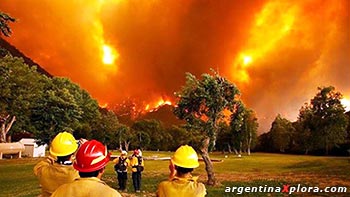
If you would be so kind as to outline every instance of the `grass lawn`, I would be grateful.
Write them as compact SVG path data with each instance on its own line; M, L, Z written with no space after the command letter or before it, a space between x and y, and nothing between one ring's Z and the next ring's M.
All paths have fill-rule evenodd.
M309 156L290 155L254 153L250 156L243 156L239 158L229 154L227 158L222 153L213 153L210 158L221 159L224 161L214 163L214 168L219 184L213 188L206 185L208 196L232 196L237 195L238 191L229 193L225 193L225 189L235 187L253 186L258 188L260 186L264 188L273 187L281 187L282 190L284 185L296 186L299 184L303 187L318 187L321 189L332 186L343 186L347 187L347 193L326 193L316 192L304 193L303 196L350 196L350 157L331 157ZM6 159L0 160L0 196L37 196L40 192L38 182L32 171L33 167L40 159L28 158L20 159ZM167 179L168 173L168 161L145 160L145 170L142 175L142 188L143 192L138 196L154 196L159 182ZM103 179L107 184L114 188L117 188L116 176L113 167L113 162L107 166ZM247 193L242 192L239 196L286 196L286 193L279 193L257 192ZM200 181L205 182L206 178L205 166L202 161L200 167L194 170L194 174L199 177ZM173 153L167 152L146 152L143 153L145 157L150 157L157 156L160 157L169 156ZM122 193L123 196L137 196L133 191L131 176L129 172L128 187L128 192ZM302 193L295 193L291 196L298 196Z

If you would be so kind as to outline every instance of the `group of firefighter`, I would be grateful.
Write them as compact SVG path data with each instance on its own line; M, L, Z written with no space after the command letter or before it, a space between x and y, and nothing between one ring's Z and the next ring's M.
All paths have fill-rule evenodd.
M122 196L119 192L106 184L101 178L105 171L106 166L110 160L111 153L108 153L106 146L96 140L80 140L77 142L73 135L67 132L61 132L52 140L49 151L50 155L34 166L34 173L38 178L41 189L41 197L46 197L50 196L57 197L98 197L102 196L107 197L117 197ZM164 197L198 197L206 195L206 189L203 183L197 182L197 177L193 177L191 173L193 169L199 167L198 157L196 152L191 146L183 145L178 148L170 160L169 168L170 172L169 179L160 183L155 196ZM127 173L128 168L131 168L132 174L133 186L136 193L141 192L141 174L144 169L144 161L142 157L142 153L140 149L133 150L133 155L128 159L126 151L122 151L120 156L113 160L115 170L117 175L119 191L126 191L126 186L128 174Z

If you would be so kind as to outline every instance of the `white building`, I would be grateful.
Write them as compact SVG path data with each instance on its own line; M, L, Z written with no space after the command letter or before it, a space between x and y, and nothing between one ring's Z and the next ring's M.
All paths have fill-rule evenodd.
M35 143L35 139L31 138L23 138L19 141L24 145L25 149L24 153L23 151L22 154L23 156L36 157L45 157L45 152L47 145L39 145Z

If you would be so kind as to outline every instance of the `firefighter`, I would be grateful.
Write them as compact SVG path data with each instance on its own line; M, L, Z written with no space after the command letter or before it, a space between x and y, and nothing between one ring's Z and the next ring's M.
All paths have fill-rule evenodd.
M126 190L127 176L127 168L130 164L130 160L127 157L127 152L123 150L121 153L120 157L117 158L113 160L113 163L115 163L114 168L117 174L118 183L119 187L118 189L122 191Z
M120 197L121 195L117 191L110 187L104 182L100 179L105 171L105 167L108 163L110 159L110 155L107 151L107 149L101 142L94 140L89 141L81 145L77 152L76 156L76 160L73 165L75 169L79 171L80 178L75 179L73 182L65 184L59 187L52 195L52 197L72 196L77 197L98 197L96 196Z
M169 167L170 171L170 176L168 181L163 181L158 185L157 196L160 197L185 197L189 196L196 197L202 197L206 195L206 189L203 183L197 182L198 177L192 177L191 173L195 167L196 169L199 165L197 153L195 151L191 146L185 145L178 148L171 159Z
M144 160L143 160L141 151L139 149L135 149L131 160L132 174L133 185L135 192L139 193L140 192L141 184L141 173L144 169Z
M51 195L60 185L71 182L75 179L79 177L78 172L73 168L72 164L73 156L77 149L78 145L73 135L67 132L61 132L54 138L52 142L49 150L50 156L49 156L35 165L34 170L34 174L38 177L42 192L41 193L41 197L47 197Z

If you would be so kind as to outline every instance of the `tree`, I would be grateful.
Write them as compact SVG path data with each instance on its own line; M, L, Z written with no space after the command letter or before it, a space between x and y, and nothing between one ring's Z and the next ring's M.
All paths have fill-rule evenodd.
M340 92L336 91L334 87L331 86L327 87L319 87L318 89L319 91L310 102L310 106L307 110L308 117L306 120L309 122L303 122L304 128L310 130L311 134L314 139L314 148L324 148L326 154L328 155L329 149L340 143L346 142L345 141L347 134L346 130L348 123L344 107L341 103L342 94ZM300 114L301 116L305 114Z
M160 144L163 139L163 129L164 131L162 124L158 120L154 120L154 119L149 120L145 119L147 120L141 120L137 121L132 125L132 129L135 133L136 139L135 137L136 141L135 143L137 143L139 147L141 147L144 149L154 150L158 150L160 148ZM149 145L151 144L152 146Z
M43 94L41 98L37 100L32 109L32 114L31 118L35 128L34 134L40 145L41 144L49 144L51 140L58 133L64 131L68 131L73 132L75 128L79 125L79 121L81 118L82 111L75 99L73 95L70 93L69 88L63 87L61 85L66 79L54 78L50 81L47 81L46 86L43 91Z
M313 128L312 121L313 114L311 105L307 104L306 102L299 111L298 119L296 123L296 131L293 138L295 142L297 147L303 151L304 151L304 154L308 154L313 148L313 144L317 143L313 137L311 132L311 128Z
M122 150L123 150L123 143L125 148L124 150L128 151L129 150L129 146L131 142L134 138L135 137L134 135L131 131L130 127L127 126L123 124L119 124L119 126L117 130L118 134L119 149Z
M82 89L76 84L70 81L69 79L65 78L54 78L51 80L55 81L55 85L56 85L58 89L67 89L71 95L72 95L78 107L81 111L81 113L79 117L79 121L76 122L77 124L73 126L74 133L85 133L86 136L83 136L83 138L86 138L91 135L89 133L96 124L96 120L99 120L101 117L101 115L97 101L90 96L88 92Z
M286 152L284 151L288 148L291 138L291 136L294 131L294 127L293 127L291 122L288 120L284 118L283 118L279 113L273 122L270 131L271 134L273 147L281 152Z
M92 128L92 138L102 142L102 143L107 145L108 147L115 148L118 143L118 136L119 134L118 129L120 125L116 115L115 115L113 111L105 109L101 109L100 111L101 115L99 118L95 119L95 124Z
M239 102L237 105L236 109L236 113L232 113L230 118L231 118L230 124L230 128L232 135L232 140L235 153L236 154L241 154L242 150L242 144L244 132L243 127L244 123L244 119L245 107L242 102Z
M1 141L5 143L6 135L11 136L14 132L32 131L32 125L30 120L31 108L42 95L44 85L49 78L39 74L36 70L36 67L29 68L29 65L24 64L23 59L14 57L8 55L0 59L0 115L2 132L1 133ZM12 123L16 120L15 124Z
M257 139L257 132L258 124L256 116L253 110L249 109L241 102L239 102L236 107L236 113L231 114L230 128L231 128L232 135L234 147L238 146L239 154L241 154L242 150L246 151L249 156L253 143L254 145ZM234 149L236 153L237 154L238 154L238 150Z
M242 125L243 133L243 146L249 156L251 152L251 147L252 149L255 145L257 140L257 131L259 124L258 125L258 120L254 111L250 109L245 109L243 127Z
M207 183L210 185L216 185L216 180L211 161L208 154L209 146L215 147L216 138L219 130L219 124L225 120L224 110L228 110L234 113L235 107L238 98L239 91L236 86L213 71L214 75L207 74L203 74L201 80L198 79L190 73L186 73L186 85L182 87L181 91L177 92L176 95L178 98L177 106L174 110L174 114L179 118L187 122L188 127L198 130L203 134L203 139L202 144L199 150L206 165L206 169L208 177Z
M2 12L0 12L0 30L3 35L7 36L7 37L11 35L12 32L9 26L9 22L15 22L15 18L13 18L7 14Z

